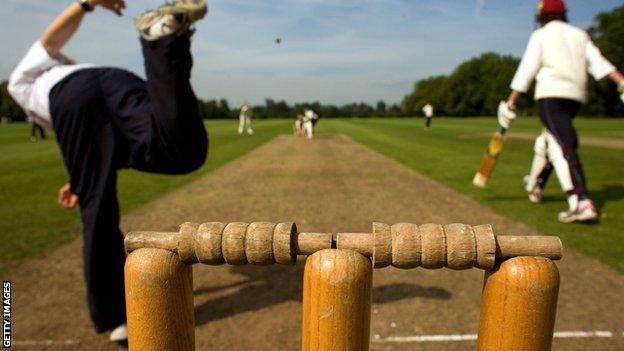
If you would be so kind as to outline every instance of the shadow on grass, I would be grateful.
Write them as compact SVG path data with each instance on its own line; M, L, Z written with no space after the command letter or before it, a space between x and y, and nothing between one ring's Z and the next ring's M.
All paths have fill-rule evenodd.
M590 192L590 197L592 198L597 209L599 211L603 208L605 204L611 201L616 201L624 199L624 186L620 184L609 184L604 186L599 190L594 190Z
M195 307L196 325L202 325L217 320L243 313L256 311L286 302L300 302L302 297L303 271L303 261L299 261L295 267L289 267L276 265L260 267L254 266L235 266L231 268L232 274L246 276L247 280L237 283L228 284L220 286L198 288L195 292L195 296L214 293L219 295ZM419 298L449 300L453 295L447 290L437 287L420 286L415 284L401 283L375 287L373 291L373 302L379 304L388 303L413 298Z

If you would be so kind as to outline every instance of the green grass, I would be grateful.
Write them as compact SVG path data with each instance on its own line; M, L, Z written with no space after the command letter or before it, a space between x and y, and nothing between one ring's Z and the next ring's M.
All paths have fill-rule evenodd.
M554 176L546 191L544 201L541 205L530 204L521 186L522 177L527 173L533 153L531 141L509 140L488 189L480 190L473 187L470 182L490 137L486 136L496 128L495 120L482 118L467 119L435 119L433 132L423 132L423 119L358 119L322 120L318 127L319 132L334 132L347 134L359 142L406 165L411 168L473 198L507 217L526 223L543 233L560 235L567 246L575 248L624 272L624 200L624 180L621 176L624 166L624 151L583 146L581 153L593 198L601 210L602 218L598 225L566 225L556 222L556 213L565 208L564 198ZM71 239L80 232L78 217L74 211L66 211L56 205L55 198L58 187L67 181L55 140L32 143L28 140L29 130L27 125L0 125L0 238L2 245L0 256L0 273L19 261L37 256ZM236 133L236 121L217 121L206 123L211 138L209 160L201 170L186 176L160 176L128 170L121 171L118 190L123 214L201 176L255 148L280 133L290 133L291 120L269 120L253 122L256 133L252 136L239 137ZM624 125L621 120L600 120L578 119L575 124L581 136L624 138ZM513 132L537 132L540 128L538 119L524 118L517 121L512 128Z
M599 208L602 216L599 224L562 224L556 221L556 213L568 207L554 174L546 190L543 203L536 205L530 203L521 185L523 176L527 174L533 154L533 142L512 139L508 141L488 189L480 190L472 186L471 181L486 147L490 135L496 128L495 119L473 118L469 119L434 119L432 132L423 131L423 119L394 119L324 120L319 124L318 132L339 132L349 135L357 141L482 203L499 213L532 226L544 234L553 234L561 236L566 246L572 247L617 269L624 273L624 177L624 151L591 147L582 147L580 153L585 169L592 197ZM575 123L581 136L624 138L624 125L621 120L602 120L579 119ZM538 120L534 118L518 119L512 128L513 132L538 132L541 128Z
M61 185L67 182L67 175L62 163L56 140L52 138L34 143L29 141L30 129L26 124L0 125L0 200L0 240L2 249L0 251L0 273L4 271L11 265L28 258L35 257L73 238L81 231L79 218L76 212L62 209L56 203L56 192ZM119 182L118 191L122 213L127 213L135 208L211 171L255 148L280 133L289 132L291 127L290 121L280 120L254 121L254 128L256 132L253 136L240 136L236 135L237 121L213 121L206 123L210 138L210 148L208 162L198 171L186 176L166 176L143 173L132 170L123 170L119 172Z

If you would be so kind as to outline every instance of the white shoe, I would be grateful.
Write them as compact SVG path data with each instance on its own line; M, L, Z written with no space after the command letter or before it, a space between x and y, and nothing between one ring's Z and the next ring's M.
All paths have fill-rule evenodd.
M254 133L255 132L251 129L248 129L247 132L249 135L253 135Z
M189 31L189 27L195 22L203 18L207 12L206 0L175 0L170 3L163 5L155 10L148 11L135 17L134 22L136 28L144 39L150 41L157 40L170 35L180 35Z
M591 200L586 199L581 201L576 209L572 209L558 214L558 220L563 223L582 222L596 221L598 218L598 214L596 208Z
M109 340L113 342L122 342L127 341L128 337L127 324L125 323L121 325L112 330L112 331L109 337Z

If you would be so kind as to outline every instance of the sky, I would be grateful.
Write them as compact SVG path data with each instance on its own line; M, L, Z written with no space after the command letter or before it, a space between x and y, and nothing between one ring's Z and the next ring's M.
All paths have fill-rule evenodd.
M265 98L283 99L290 103L308 101L337 104L363 101L372 104L381 99L389 103L397 103L410 92L415 81L429 76L450 73L460 62L488 51L521 56L531 33L535 28L533 21L537 0L209 0L209 14L197 27L193 42L194 65L192 82L197 95L204 99L227 98L235 107L247 99L254 104L262 104ZM64 50L66 54L79 61L126 68L143 77L142 58L132 17L164 2L155 0L126 0L129 5L123 18L100 9L86 17L80 30ZM6 79L21 57L53 19L72 0L2 0L3 8L0 14L0 79ZM568 0L570 21L579 27L588 28L597 13L610 10L622 4L621 0ZM281 44L274 43L276 38L282 38Z

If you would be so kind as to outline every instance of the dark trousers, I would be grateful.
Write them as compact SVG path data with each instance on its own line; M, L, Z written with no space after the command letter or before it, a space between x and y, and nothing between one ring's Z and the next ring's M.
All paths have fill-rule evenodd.
M573 100L556 98L547 98L538 100L538 105L542 124L557 141L558 145L550 145L547 147L560 147L569 168L574 188L567 193L568 196L575 194L582 199L587 197L586 181L584 173L577 150L578 148L578 137L573 122L581 107L581 103ZM549 163L540 176L539 182L545 185L552 170L552 165Z
M131 167L142 171L171 174L185 174L198 168L205 162L208 145L207 135L198 112L198 103L189 82L192 63L189 38L181 35L150 42L141 40L143 51L147 82L129 72L113 68L101 68L80 70L61 81L50 93L50 106L54 127L69 176L72 191L78 195L84 236L83 252L89 311L98 332L104 332L124 323L126 319L123 269L125 258L122 233L119 228L119 208L116 192L117 169Z

